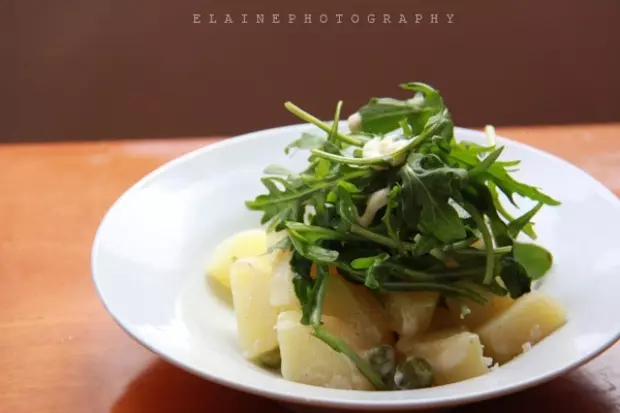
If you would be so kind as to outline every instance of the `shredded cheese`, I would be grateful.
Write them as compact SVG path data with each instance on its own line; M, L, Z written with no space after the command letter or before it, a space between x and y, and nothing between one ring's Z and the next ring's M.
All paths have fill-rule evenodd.
M400 149L407 145L408 141L407 139L396 139L392 136L386 136L382 138L376 137L365 143L362 152L364 158L373 158L388 157ZM398 165L404 162L405 158L402 154L395 159L391 160L391 165Z
M367 202L366 208L362 216L358 218L358 223L364 227L368 227L372 222L377 212L382 208L387 205L388 199L389 189L385 188L372 193Z
M485 134L486 134L489 141L489 145L491 146L495 146L496 144L496 135L495 128L491 125L486 125L485 130Z

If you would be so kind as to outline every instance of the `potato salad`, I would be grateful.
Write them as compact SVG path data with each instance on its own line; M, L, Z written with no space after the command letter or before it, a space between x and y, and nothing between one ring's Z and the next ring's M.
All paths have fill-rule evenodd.
M483 375L522 354L566 323L566 311L553 297L532 287L533 282L544 277L553 266L553 254L537 243L533 220L540 209L561 204L538 188L516 180L512 175L520 161L500 159L504 148L496 144L493 127L487 127L488 145L455 141L452 117L437 89L422 83L406 83L400 87L414 95L410 99L374 98L349 117L346 131L339 129L342 102L337 102L333 122L323 122L288 101L285 106L290 112L318 128L319 133L305 133L286 147L284 151L309 151L307 169L293 172L276 165L267 166L261 180L267 191L246 202L247 208L261 214L264 227L243 231L223 240L214 252L207 269L208 278L231 292L241 350L247 359L280 373L284 379L311 385L350 390L410 390L453 383ZM513 216L503 206L507 201L515 206L526 198L535 206Z

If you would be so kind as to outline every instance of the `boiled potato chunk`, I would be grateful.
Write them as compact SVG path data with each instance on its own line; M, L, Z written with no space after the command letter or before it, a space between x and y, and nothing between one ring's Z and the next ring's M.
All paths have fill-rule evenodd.
M566 321L566 311L557 300L545 293L537 291L533 291L518 298L511 307L501 314L481 325L476 331L485 347L485 354L501 364L508 361L521 353L530 346L535 344L562 326Z
M284 379L306 384L331 388L357 390L373 390L372 386L348 357L335 351L322 341L314 336L312 327L300 324L301 313L297 311L287 311L279 314L277 321L277 334L281 358L281 371ZM333 317L323 315L324 328L342 337L345 342L353 347L360 347L354 345L355 334L350 334L347 329L347 324Z
M428 334L418 339L400 339L396 347L399 351L409 357L413 356L423 358L432 366L434 374L433 385L442 385L457 382L482 375L489 371L488 365L490 361L483 356L483 349L479 338L476 334L456 328Z
M427 292L395 292L386 295L385 304L389 316L390 328L403 337L413 337L425 333L431 322L439 297L439 293Z
M365 345L366 351L380 343L389 344L393 342L393 334L389 326L386 314L380 303L364 285L357 285L347 282L332 270L327 280L327 290L323 304L323 315L335 317L346 322L349 327Z
M277 318L277 310L271 306L269 296L269 283L272 271L272 260L268 255L249 258L239 259L232 264L230 271L231 288L237 324L239 342L245 356L250 359L255 359L277 347L277 335L275 329Z
M218 282L226 288L230 288L230 278L229 274L231 266L236 259L251 257L263 254L267 251L267 235L263 229L253 229L240 232L226 239L214 249L213 256L207 266L207 275Z
M458 324L463 324L469 329L474 329L490 319L500 314L510 307L515 301L508 296L499 296L488 291L483 290L478 287L473 286L473 288L488 300L483 306L468 299L447 299L446 303L454 320ZM462 312L461 304L465 305L465 312Z
M440 331L451 328L457 327L457 324L455 323L451 313L448 308L437 306L433 314L431 322L428 328L427 333Z
M282 252L275 257L274 262L272 277L270 281L270 296L269 294L270 303L278 312L290 310L300 310L301 306L294 289L293 280L293 273L290 264L291 252Z

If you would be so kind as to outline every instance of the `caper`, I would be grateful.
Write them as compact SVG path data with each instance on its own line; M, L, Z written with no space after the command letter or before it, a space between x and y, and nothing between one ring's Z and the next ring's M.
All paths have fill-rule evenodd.
M394 350L391 346L387 345L380 345L370 350L368 356L368 360L373 369L379 373L383 379L387 379L394 370L395 362L395 354Z
M259 356L257 360L259 364L263 365L265 367L272 369L279 369L281 365L281 359L280 350L277 346L276 348Z
M411 357L397 366L393 376L393 387L398 390L418 389L421 388L430 387L433 382L433 371L431 366L425 359L417 357Z

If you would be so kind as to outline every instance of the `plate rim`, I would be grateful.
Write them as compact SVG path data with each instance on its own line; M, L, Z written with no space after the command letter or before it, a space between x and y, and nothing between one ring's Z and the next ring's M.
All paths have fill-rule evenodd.
M90 257L91 277L99 298L105 309L117 325L136 342L169 363L201 378L229 388L286 403L332 408L370 410L394 410L439 408L450 407L500 397L521 391L544 383L586 364L610 348L620 340L620 331L611 336L601 345L578 360L541 376L507 385L499 389L484 389L470 394L451 396L431 402L413 398L401 400L362 400L333 400L328 396L303 396L303 393L293 394L249 384L241 383L209 373L177 360L139 337L109 305L99 281L100 277L97 267L101 233L114 211L135 191L146 186L151 181L168 170L195 157L211 152L230 145L241 145L245 142L263 138L271 133L283 133L300 132L306 129L313 129L312 125L305 122L259 130L229 137L213 143L208 143L165 162L149 172L126 189L109 207L101 219L93 238ZM561 163L588 178L589 182L600 196L620 209L620 199L607 187L589 173L567 160L546 151L501 135L496 135L496 142L509 144L534 153L545 158ZM471 134L484 135L482 130L454 126L454 136ZM303 388L309 385L295 383ZM348 393L356 390L339 390Z

